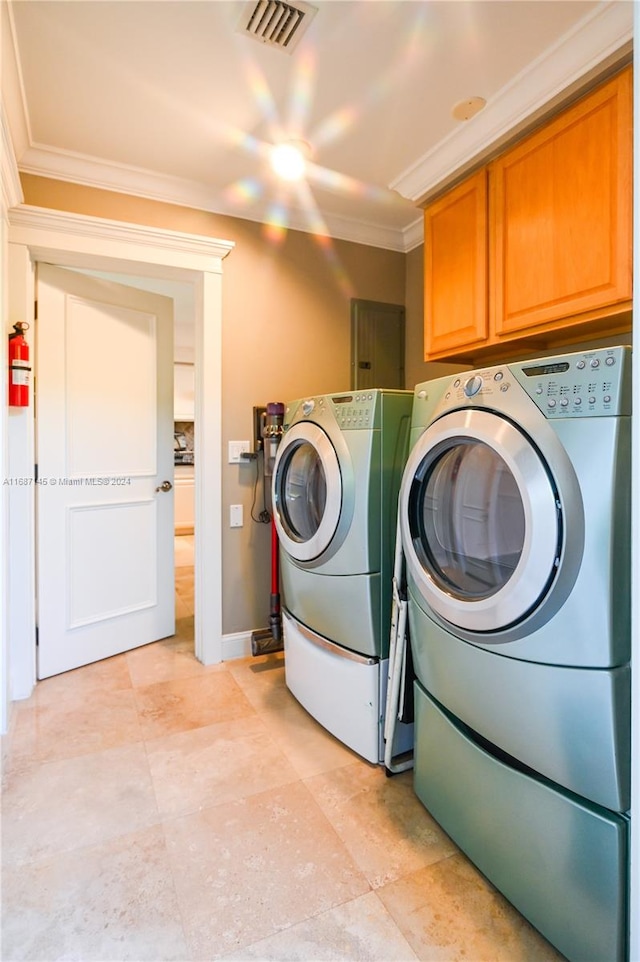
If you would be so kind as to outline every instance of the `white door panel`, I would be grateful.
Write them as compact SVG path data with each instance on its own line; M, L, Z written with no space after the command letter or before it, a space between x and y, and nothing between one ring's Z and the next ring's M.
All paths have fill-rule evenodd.
M66 300L65 332L67 460L66 467L74 475L150 475L156 471L157 414L156 357L157 320L154 314L126 308L93 304L87 300L69 296ZM87 363L87 348L92 351L98 363Z
M173 482L172 300L164 297L42 264L38 270L38 311L36 353L37 402L36 423L38 474L38 677L43 678L164 637L174 633L173 493L157 490L164 480Z
M69 627L74 628L98 622L107 618L155 606L158 600L155 573L151 565L139 566L137 553L129 551L131 540L144 545L145 550L155 556L157 548L156 542L157 514L155 501L148 500L135 503L115 503L75 506L67 509L68 531ZM101 546L97 553L95 545Z

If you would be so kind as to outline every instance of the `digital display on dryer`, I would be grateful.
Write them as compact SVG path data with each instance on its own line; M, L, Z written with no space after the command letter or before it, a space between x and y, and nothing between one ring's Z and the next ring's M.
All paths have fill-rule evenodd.
M340 404L353 402L353 395L343 395L345 396L332 397L332 401L336 404Z
M527 376L536 376L560 373L562 373L568 370L570 366L568 362L557 362L552 364L542 365L536 365L531 367L523 368L523 373Z

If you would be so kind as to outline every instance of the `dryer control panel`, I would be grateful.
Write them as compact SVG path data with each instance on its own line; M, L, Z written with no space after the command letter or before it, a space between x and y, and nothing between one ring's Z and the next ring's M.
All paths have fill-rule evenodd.
M631 349L627 347L614 347L510 364L508 368L543 413L549 418L629 415L631 411Z
M548 419L623 416L631 415L631 347L617 346L487 367L416 385L411 430L419 431L448 410L469 407L492 407L516 415L514 394L525 393Z
M360 391L343 395L331 396L329 400L333 408L334 415L339 426L343 429L358 429L371 427L374 422L376 395L375 391Z

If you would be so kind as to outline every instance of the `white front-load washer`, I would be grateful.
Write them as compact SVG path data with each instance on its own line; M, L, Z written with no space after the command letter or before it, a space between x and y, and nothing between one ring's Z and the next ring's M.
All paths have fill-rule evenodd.
M382 738L391 614L391 589L399 486L407 453L413 394L408 391L373 389L299 399L286 405L283 435L274 467L272 486L275 521L279 538L286 682L295 697L321 724L367 760L377 763L385 756ZM399 727L398 742L412 744L411 725Z
M410 633L416 679L415 788L422 801L486 874L568 958L624 959L630 758L630 349L618 347L500 365L416 386L409 454L401 486L399 513L407 569Z

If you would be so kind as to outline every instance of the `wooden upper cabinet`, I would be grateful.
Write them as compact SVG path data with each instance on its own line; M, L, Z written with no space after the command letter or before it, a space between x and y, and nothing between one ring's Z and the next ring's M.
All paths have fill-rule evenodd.
M488 235L487 224L487 171L481 170L427 208L424 216L425 236L425 358L485 341L488 335L487 312Z
M632 73L629 67L490 164L491 198L491 326L494 337L559 328L558 320L582 314L602 314L604 308L629 300L632 295Z

